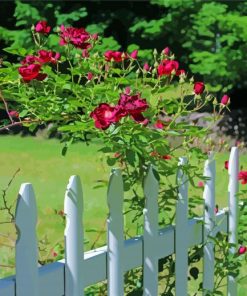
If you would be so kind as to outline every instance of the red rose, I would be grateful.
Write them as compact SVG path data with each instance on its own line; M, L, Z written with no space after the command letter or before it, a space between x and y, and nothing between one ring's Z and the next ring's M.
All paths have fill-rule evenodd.
M177 76L184 75L185 75L185 70L183 69L179 69L181 70L177 70L175 75Z
M41 65L37 64L29 64L31 65L23 66L19 67L18 69L19 73L22 77L25 82L28 82L34 79L40 80L44 80L45 79L47 75L39 73L40 69L41 69Z
M134 50L130 55L131 58L133 59L137 59L138 55L138 50Z
M49 34L51 29L51 27L47 25L47 21L40 21L36 24L35 29L35 31L42 34Z
M229 168L229 161L225 161L224 166L227 171Z
M71 44L75 46L76 48L85 49L89 48L91 46L89 42L88 42L90 39L90 35L84 28L64 27L63 24L60 28L60 40L59 44L62 45Z
M52 52L54 51L39 50L38 53L37 61L41 63L47 63L51 62L52 63L56 63L57 61L60 57L60 53Z
M21 64L24 65L34 64L37 60L37 57L30 55L29 55L25 57L24 60L21 61Z
M205 86L203 82L195 82L194 87L194 93L197 95L202 94L205 88Z
M163 129L164 127L164 125L161 120L157 120L154 125L155 128L158 129Z
M245 254L247 250L246 246L240 246L238 250L238 254L240 255Z
M148 106L149 107L145 99L140 98L140 94L134 95L125 94L121 94L120 97L118 104L126 113L126 114L131 115L134 120L140 123L143 122L145 123L146 125L146 121L144 122L145 118L144 117L141 113L147 110Z
M238 177L239 180L243 180L241 182L241 184L245 185L243 184L247 184L247 171L240 171Z
M107 50L109 51L106 51L104 55L106 60L110 62L112 60L116 62L121 62L122 60L127 58L127 55L125 53L117 51Z
M97 107L95 108L93 112L91 112L90 117L94 119L95 123L95 127L103 130L107 129L112 123L116 123L117 122L121 119L122 115L121 109L117 106L118 107L113 107L106 103L102 103Z
M170 52L170 48L168 47L166 47L163 51L163 53L167 56L169 56Z
M143 67L143 70L147 71L147 72L151 70L151 67L147 64L149 63L145 63Z
M228 105L228 104L230 101L230 97L229 96L225 94L222 98L221 100L221 104L224 105Z
M11 111L9 111L9 113L10 117L17 118L19 118L19 113L17 111L13 110Z
M93 72L88 72L87 77L87 78L90 82L93 78L95 76L91 73Z
M163 155L161 158L165 160L170 160L172 158L171 155Z
M177 71L179 67L179 63L177 61L173 60L163 60L160 65L159 64L157 71L158 69L158 75L160 76L164 75L168 75L175 74Z

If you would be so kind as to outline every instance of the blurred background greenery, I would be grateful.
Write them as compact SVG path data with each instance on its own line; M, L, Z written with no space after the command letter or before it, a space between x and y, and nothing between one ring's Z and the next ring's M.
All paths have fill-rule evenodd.
M211 91L221 94L227 91L231 96L231 109L247 107L247 101L244 96L247 86L247 1L212 1L190 0L158 0L136 1L41 1L1 1L0 20L0 56L5 59L9 54L1 48L10 47L10 52L21 47L28 48L32 46L32 39L30 27L39 20L45 19L54 27L62 24L86 27L89 32L104 35L102 50L110 49L114 50L119 49L127 51L139 48L139 57L144 61L149 61L152 57L152 52L154 48L161 50L168 46L176 56L186 71L192 71L198 79L202 79L211 86ZM54 49L58 46L57 37L53 35L49 42L49 46ZM13 56L8 57L13 60Z

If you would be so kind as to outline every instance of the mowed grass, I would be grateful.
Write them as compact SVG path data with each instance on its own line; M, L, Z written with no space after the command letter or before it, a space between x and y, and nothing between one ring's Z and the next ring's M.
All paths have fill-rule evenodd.
M20 167L20 170L7 192L7 198L9 202L14 202L17 196L21 184L27 182L32 182L36 196L38 211L38 221L37 230L39 239L47 239L51 248L59 242L63 243L63 237L64 227L63 220L60 216L55 214L55 210L62 210L63 208L65 190L71 175L79 175L82 181L84 197L84 220L86 249L90 248L95 240L97 240L98 232L105 229L105 221L108 213L106 198L107 187L95 189L93 188L98 184L98 180L108 180L110 172L110 168L106 166L102 160L102 155L98 151L101 145L95 144L87 146L82 143L72 145L69 149L65 157L61 155L62 145L58 140L48 140L36 137L2 136L0 138L0 189L5 189L9 181L16 170ZM227 206L227 200L228 174L224 167L224 161L229 158L229 153L216 154L217 173L216 188L216 202L221 207ZM12 242L7 241L3 236L0 236L0 265L14 265L13 259L8 259L14 256L14 230L10 224L0 224L0 234L9 234L13 238ZM6 267L0 269L0 277L7 274L13 273L15 269ZM189 188L190 195L198 194L202 196L202 189ZM240 163L243 167L247 168L247 155L241 155ZM104 244L106 236L104 231L95 246ZM0 214L0 222L6 220L6 216ZM49 256L50 248L47 254Z

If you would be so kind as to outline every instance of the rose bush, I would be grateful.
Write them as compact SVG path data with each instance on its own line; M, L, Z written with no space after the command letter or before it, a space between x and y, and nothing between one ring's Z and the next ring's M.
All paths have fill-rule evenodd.
M17 125L28 127L33 131L41 125L52 124L51 131L59 133L64 146L62 152L64 156L70 144L77 141L82 141L88 144L92 141L100 141L101 146L100 151L104 153L108 166L120 166L123 172L124 188L127 193L125 209L133 223L139 223L142 214L144 197L141 188L148 166L152 164L155 168L154 172L160 183L159 200L160 209L165 208L171 214L159 217L160 225L171 224L174 219L174 207L177 197L178 184L174 181L178 168L178 157L184 155L188 157L188 163L182 168L186 173L192 186L197 187L196 179L200 180L200 187L205 179L190 159L195 157L199 163L207 158L207 149L201 149L196 146L198 138L202 141L210 132L209 127L205 128L195 123L190 124L181 119L186 115L202 110L206 105L210 105L213 111L213 121L219 119L230 100L225 98L219 105L216 98L208 92L204 82L194 82L185 69L179 69L179 64L167 46L160 54L154 49L152 65L139 63L137 49L129 53L109 49L102 55L97 51L101 45L101 37L96 34L91 34L84 29L63 26L54 29L60 48L60 52L54 52L52 48L45 47L52 29L46 21L40 21L33 27L34 47L30 52L20 48L18 53L23 53L19 60L19 64L11 64L5 60L0 71L0 87L2 104L7 116L2 122L1 130L5 130ZM173 258L166 260L167 267ZM240 180L246 181L244 173Z

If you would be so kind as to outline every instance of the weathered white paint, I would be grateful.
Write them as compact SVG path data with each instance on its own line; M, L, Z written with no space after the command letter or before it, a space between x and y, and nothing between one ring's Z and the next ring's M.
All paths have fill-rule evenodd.
M238 217L238 195L237 197L238 189L238 185L239 163L238 147L233 147L231 150L229 162L229 167L228 171L229 175L228 198L229 216L228 228L229 236L229 243L236 244L238 243L237 237ZM228 276L228 296L237 296L237 280L232 276ZM237 251L237 247L233 247L229 249L231 254L235 254Z
M107 221L108 229L108 247L107 266L108 288L108 295L111 296L124 296L124 285L123 262L124 235L123 220L123 187L123 182L120 169L113 169L110 178L108 189L107 199L109 210L109 217Z
M159 187L158 182L154 175L152 166L150 166L147 176L144 183L145 207L143 211L144 219L143 249L143 296L153 296L158 295L158 263L157 252L156 247L158 243L157 239L158 237L158 189Z
M209 153L209 159L205 163L204 172L204 176L210 178L209 180L205 181L205 186L203 196L205 202L204 213L204 245L203 252L204 256L203 261L203 288L204 290L203 295L207 295L208 292L212 292L214 288L214 244L210 237L213 237L214 233L213 233L215 226L215 189L216 167L214 158L213 153Z
M188 267L188 217L187 219L188 213L188 179L182 168L187 163L187 159L184 157L180 159L179 164L180 166L177 177L177 183L179 187L178 192L178 198L176 208L176 217L175 240L175 252L176 256L175 261L175 287L176 295L183 296L187 296Z
M64 211L66 216L65 241L65 296L80 296L84 295L83 271L86 272L83 268L84 262L83 257L84 253L83 244L83 231L82 224L83 202L83 196L82 192L81 183L79 176L71 176L67 188L65 195Z
M21 185L18 197L17 205L16 207L15 222L18 233L18 238L16 242L16 292L17 296L36 296L40 295L38 287L38 254L36 232L37 215L36 202L34 193L32 185L27 183Z

